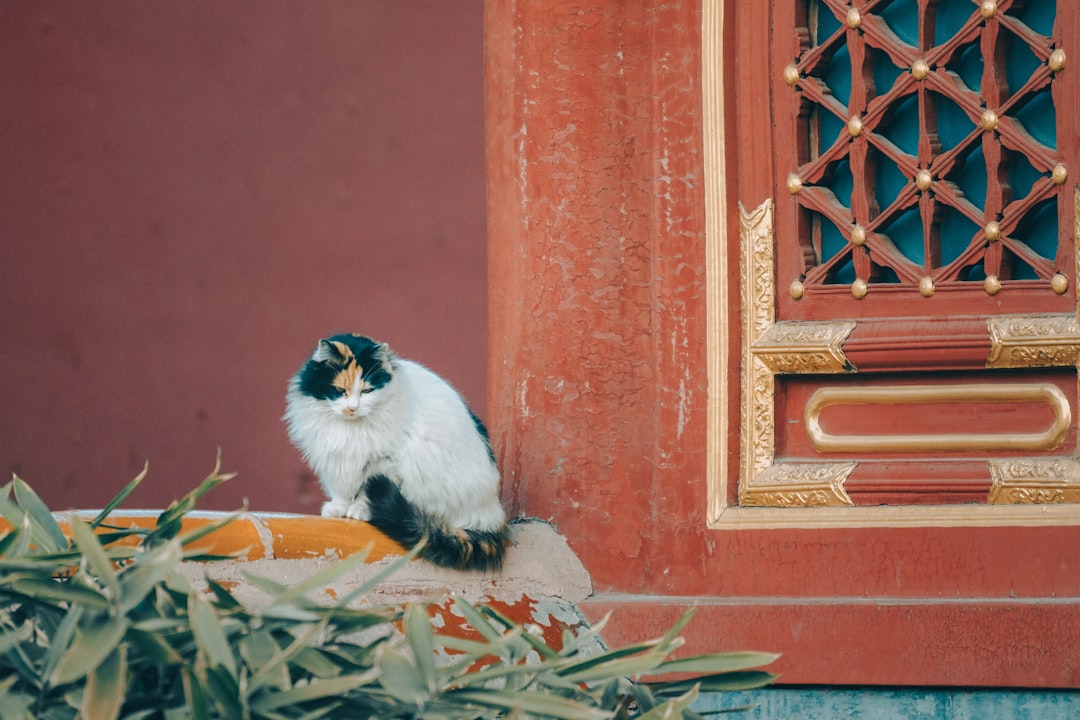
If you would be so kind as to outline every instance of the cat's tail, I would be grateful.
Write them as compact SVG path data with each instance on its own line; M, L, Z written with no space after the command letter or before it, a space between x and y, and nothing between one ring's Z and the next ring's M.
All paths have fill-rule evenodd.
M404 497L396 484L384 475L375 475L368 479L365 487L370 513L370 523L389 537L410 550L422 541L426 542L418 555L438 565L465 570L495 571L501 568L509 540L506 526L492 531L448 528L443 522L420 509Z

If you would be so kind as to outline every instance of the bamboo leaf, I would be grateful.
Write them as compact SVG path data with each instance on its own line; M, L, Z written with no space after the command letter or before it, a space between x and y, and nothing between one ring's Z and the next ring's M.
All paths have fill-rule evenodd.
M116 647L125 634L129 624L125 617L91 617L86 623L81 623L77 628L71 645L60 659L50 680L53 685L61 685L80 679L96 668Z
M716 673L740 671L759 667L770 664L780 657L780 654L757 652L731 652L727 653L708 654L666 662L655 669L654 674L681 673L687 672L696 673Z
M470 626L486 639L491 642L499 641L501 633L488 622L488 621L473 605L459 597L454 597L454 605L461 613Z
M83 616L84 610L82 606L74 606L63 618L53 634L47 651L45 655L41 675L44 679L51 677L70 646L77 627Z
M31 540L30 520L28 516L24 515L20 524L13 525L12 529L0 539L0 557L20 557L24 555L30 550Z
M326 586L365 564L370 547L329 566L278 594L274 599L274 604L288 604L302 597L307 593Z
M74 515L71 519L71 526L73 538L78 548L82 553L90 570L104 585L109 598L112 602L117 602L120 596L120 583L111 561L95 536L93 530L82 520Z
M188 612L191 623L191 628L200 651L206 658L211 667L219 666L225 668L232 677L236 677L236 664L230 644L214 610L208 602L197 593L191 593L188 598Z
M153 547L136 557L135 563L127 569L122 578L119 604L121 611L128 612L142 602L152 589L172 574L183 556L179 541L171 541Z
M653 684L648 684L654 694L665 697L684 692L691 687L697 685L704 692L725 692L747 690L762 687L773 682L779 676L763 671L742 671L697 677L688 680Z
M71 606L83 606L93 610L108 610L111 606L110 601L98 591L85 585L78 585L66 580L58 579L45 579L33 577L28 577L15 580L10 583L10 587L20 592L35 599L45 599L68 603Z
M340 696L365 685L371 684L379 674L373 670L366 672L313 681L305 685L282 692L264 695L252 704L252 710L263 713L282 707L290 707L315 700Z
M413 652L418 673L425 682L428 694L432 694L436 692L437 678L435 664L435 653L430 619L426 611L415 603L410 603L405 610L404 625L405 635Z
M688 709L691 704L697 699L699 692L699 688L695 685L678 697L666 701L656 706L647 712L639 716L639 720L667 720L671 718L682 718L684 710Z
M393 647L384 644L380 650L377 660L377 667L379 671L379 682L390 693L404 702L414 705L419 706L429 699L430 695L427 688L427 684L414 665L405 654Z
M604 710L588 706L570 699L545 694L516 693L493 690L469 689L450 692L442 697L447 700L506 710L519 710L524 712L562 720L606 720L611 717L610 713Z
M30 518L35 531L36 544L42 549L48 552L53 552L69 548L69 544L67 540L49 509L34 491L19 476L14 476L12 482L15 502Z
M144 467L141 472L110 500L94 519L89 523L91 528L95 529L99 527L107 518L134 490L142 481L146 477L148 470L148 463L144 463Z
M121 645L116 648L95 668L89 673L84 692L81 710L83 717L98 720L113 720L118 717L126 695L127 687L127 667L126 648Z

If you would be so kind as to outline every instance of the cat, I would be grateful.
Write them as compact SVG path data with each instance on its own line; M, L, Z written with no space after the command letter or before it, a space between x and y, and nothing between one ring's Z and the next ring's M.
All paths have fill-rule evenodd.
M320 340L313 354L287 384L285 421L290 438L319 479L328 498L320 513L327 517L346 517L368 522L408 549L426 541L418 555L443 566L469 570L500 570L509 541L505 514L498 497L499 475L486 428L449 383L420 364L398 357L388 346L359 335L339 334Z

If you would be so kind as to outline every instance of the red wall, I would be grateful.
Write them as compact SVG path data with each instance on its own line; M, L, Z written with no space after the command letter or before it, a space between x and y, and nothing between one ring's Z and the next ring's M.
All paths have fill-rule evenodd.
M286 382L322 334L351 329L383 339L452 379L479 412L485 410L485 282L481 2L310 2L205 0L179 3L8 3L0 12L0 470L19 472L54 506L100 506L149 460L152 472L131 504L161 506L208 473L220 446L225 468L241 475L206 499L207 507L234 508L247 496L255 509L315 511L322 495L286 438L280 419Z
M707 526L706 250L701 67L701 3L612 0L506 3L488 0L485 15L491 378L488 386L492 436L502 466L505 498L515 512L552 521L590 572L596 594L581 605L591 620L615 611L604 637L613 646L662 634L686 608L698 608L687 637L687 652L762 649L784 654L772 668L793 684L1080 686L1076 649L1080 639L1080 560L1066 548L1076 547L1077 527L997 528L932 527L781 529ZM729 161L724 187L732 210L753 179L771 169L753 131L770 125L769 105L754 93L762 67L727 61L726 82L743 92L727 104ZM771 4L730 2L726 33L741 12L769 12ZM730 422L727 466L736 468L739 422ZM737 215L727 217L729 242L738 243ZM737 320L730 327L732 352L739 353ZM738 302L738 278L731 277L733 302ZM738 377L730 378L737 403Z

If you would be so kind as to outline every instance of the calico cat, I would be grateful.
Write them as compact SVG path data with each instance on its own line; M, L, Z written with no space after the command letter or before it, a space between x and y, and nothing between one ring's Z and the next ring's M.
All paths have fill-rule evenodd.
M397 357L388 346L359 335L341 334L320 340L313 354L288 383L285 418L289 436L317 476L329 499L322 507L322 516L365 520L409 549L426 539L420 555L440 565L471 570L496 570L501 567L508 540L505 514L497 496L499 476L485 427L448 383L422 365Z

